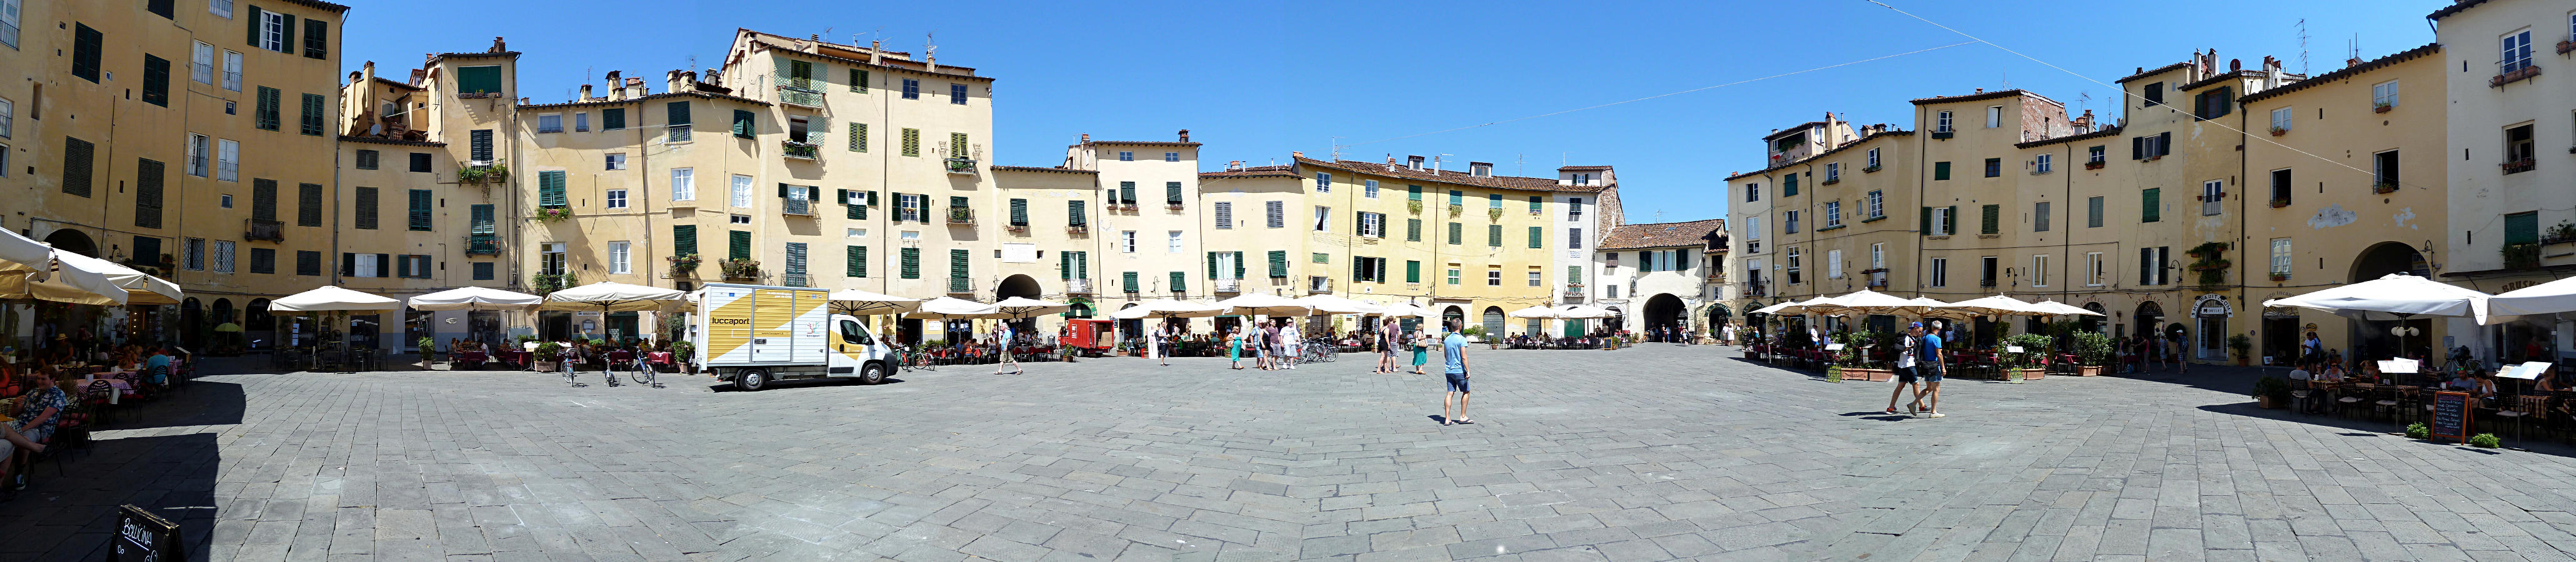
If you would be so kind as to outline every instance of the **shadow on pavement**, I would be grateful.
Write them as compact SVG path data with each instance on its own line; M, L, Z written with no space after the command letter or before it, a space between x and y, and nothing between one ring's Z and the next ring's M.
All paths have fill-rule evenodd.
M2498 451L2466 447L2448 443L2435 443L2403 437L2404 423L2423 420L2409 419L2394 423L2381 418L2302 414L2287 408L2271 410L2262 409L2250 401L2239 403L2204 405L2197 409L2209 412L2277 420L2347 430L2338 436L2382 436L2400 438L2405 446L2432 446L2453 447L2469 451L2494 454ZM2501 439L2505 448L2547 455L2576 458L2576 447L2570 447L2563 442L2564 437L2525 427L2518 440L2513 425L2492 423L2492 418L2480 418L2472 433L2493 433ZM2401 446L2397 442L2387 446Z
M31 470L28 489L9 502L0 503L0 529L6 529L6 540L0 540L0 560L105 560L120 506L132 503L177 524L190 561L210 560L211 535L216 515L214 492L218 462L217 434L199 433L185 435L98 439L87 448L75 450L60 466L50 459Z

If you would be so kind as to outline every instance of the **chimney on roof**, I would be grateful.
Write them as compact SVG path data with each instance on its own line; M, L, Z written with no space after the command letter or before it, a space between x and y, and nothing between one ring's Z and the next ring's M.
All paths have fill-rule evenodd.
M1974 89L1974 93L1978 94L1982 94L1984 91L1984 89L1980 87L1981 88L1976 88Z
M506 44L504 38L500 36L496 36L488 52L496 53L505 52L507 51Z
M1306 158L1302 151L1292 151L1292 158Z
M1471 176L1476 177L1491 177L1491 172L1492 164L1485 162L1470 162L1470 168Z
M1086 145L1090 144L1091 142L1090 136L1086 133L1080 135L1080 143Z
M2347 59L2347 68L2348 68L2360 65L2364 61L2361 59L2356 57Z
M2235 59L2231 58L2229 62L2229 68L2230 72L2234 72L2241 71L2242 69L2241 59Z
M592 101L593 86L590 84L581 84L579 87L579 97L574 101L579 102L585 102Z
M1235 161L1230 161L1226 169L1228 171L1241 171L1243 168L1244 161L1237 160Z
M2092 110L2086 108L2082 115L2073 120L2072 125L2075 133L2081 134L2090 132L2095 120Z
M872 65L882 65L882 39L871 41L870 54L868 63Z
M683 91L683 81L684 71L680 70L671 70L666 73L666 88L670 91L676 92Z
M1182 129L1178 131L1178 140L1181 142L1190 142L1190 131L1187 129Z
M1424 169L1425 157L1413 155L1408 155L1406 159L1406 167L1411 170L1416 171L1420 171Z

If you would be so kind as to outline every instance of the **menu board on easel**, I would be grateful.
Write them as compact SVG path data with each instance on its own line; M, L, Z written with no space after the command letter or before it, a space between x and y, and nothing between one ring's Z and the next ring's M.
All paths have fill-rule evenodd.
M108 560L112 562L153 562L188 559L177 525L159 517L144 509L131 505L125 505L120 508L116 537L111 542Z
M2468 393L2444 391L2435 393L2432 420L2430 424L2428 440L2436 440L2446 437L2465 443L2468 437L2468 429L2473 411L2470 405L2472 398Z

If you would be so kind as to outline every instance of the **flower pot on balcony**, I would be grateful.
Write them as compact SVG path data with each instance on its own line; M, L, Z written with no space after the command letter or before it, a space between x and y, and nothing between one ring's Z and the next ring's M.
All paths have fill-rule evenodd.
M2274 199L2270 201L2270 208L2283 208L2290 205L2291 201L2287 199Z
M2374 113L2386 113L2393 110L2393 105L2382 103L2374 105Z
M2077 368L2077 376L2100 376L2106 371L2106 366L2090 365L2082 365Z
M2106 162L2087 162L2084 167L2089 170L2097 170L2106 167Z
M2289 129L2278 127L2272 127L2269 131L2272 136L2285 136Z

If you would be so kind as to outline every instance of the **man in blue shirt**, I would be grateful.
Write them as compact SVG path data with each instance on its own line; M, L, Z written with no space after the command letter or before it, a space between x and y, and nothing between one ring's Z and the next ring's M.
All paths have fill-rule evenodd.
M1460 331L1459 320L1444 321L1444 329L1448 332L1441 341L1445 367L1446 391L1444 395L1442 421L1443 425L1458 424L1473 424L1473 420L1466 417L1469 392L1468 364L1464 351L1468 342ZM1455 416L1450 415L1449 403L1452 397L1456 398L1457 407Z
M1918 358L1917 371L1924 388L1918 393L1918 400L1928 396L1928 417L1937 418L1946 416L1938 411L1938 397L1946 369L1945 365L1944 340L1939 334L1927 333L1922 336L1921 354Z
M171 349L164 347L156 350L154 355L150 356L145 364L146 382L157 385L166 383L174 360Z

